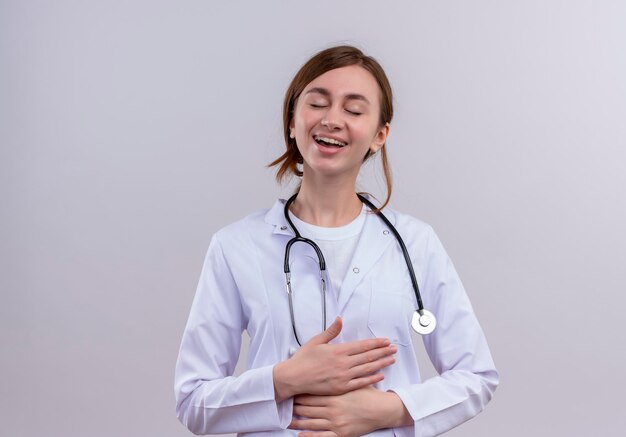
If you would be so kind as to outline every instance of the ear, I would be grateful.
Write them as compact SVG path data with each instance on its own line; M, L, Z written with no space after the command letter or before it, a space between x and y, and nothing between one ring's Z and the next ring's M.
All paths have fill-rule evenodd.
M295 139L295 131L293 117L289 124L289 128L290 132L289 137L293 139L294 137Z
M379 151L384 145L388 136L390 128L390 124L385 122L385 125L380 128L376 134L370 147L371 154L373 154Z

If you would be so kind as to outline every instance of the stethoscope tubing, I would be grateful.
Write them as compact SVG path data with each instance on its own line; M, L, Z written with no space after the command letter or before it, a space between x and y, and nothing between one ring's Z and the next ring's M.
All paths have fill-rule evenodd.
M381 211L377 211L377 215L384 221L394 235L402 250L409 273L416 298L418 307L418 311L422 312L424 308L422 301L421 296L413 267L408 251L404 242L397 229L393 226L385 215ZM357 193L358 198L374 211L376 209L375 205L362 195Z
M305 243L312 247L315 251L319 261L323 315L322 331L326 329L326 289L324 275L326 268L326 263L322 252L318 245L313 241L302 236L294 224L289 216L289 206L295 199L298 193L297 192L287 200L284 207L284 215L295 236L289 240L285 248L284 265L284 272L286 277L288 293L291 322L296 341L301 347L301 343L297 334L294 311L293 300L293 291L291 285L291 274L289 264L289 258L291 247L296 243ZM433 314L424 309L418 284L410 257L404 241L397 230L383 213L377 209L375 205L361 194L357 193L358 198L381 218L394 235L399 245L404 257L410 277L418 308L415 313L412 323L413 329L420 334L427 334L433 331L436 324L436 320Z

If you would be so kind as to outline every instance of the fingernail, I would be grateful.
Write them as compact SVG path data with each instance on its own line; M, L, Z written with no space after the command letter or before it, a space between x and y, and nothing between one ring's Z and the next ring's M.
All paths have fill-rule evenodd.
M388 346L388 345L392 344L391 343L389 339L385 339L384 341L384 345Z

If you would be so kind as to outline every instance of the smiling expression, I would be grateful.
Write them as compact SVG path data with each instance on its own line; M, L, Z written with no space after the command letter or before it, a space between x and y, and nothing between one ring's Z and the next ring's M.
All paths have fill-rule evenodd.
M297 100L290 126L290 135L295 138L298 148L304 160L304 175L315 173L328 176L349 175L355 179L368 150L375 153L384 145L390 125L380 126L380 89L372 74L357 64L331 70L317 77L306 86Z

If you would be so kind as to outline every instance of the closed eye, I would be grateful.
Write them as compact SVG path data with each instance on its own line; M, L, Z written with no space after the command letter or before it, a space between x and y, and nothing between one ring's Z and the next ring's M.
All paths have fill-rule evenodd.
M353 111L346 109L347 112L353 115L359 115L363 114L361 112Z
M310 105L311 107L316 108L323 108L327 105L311 104Z

